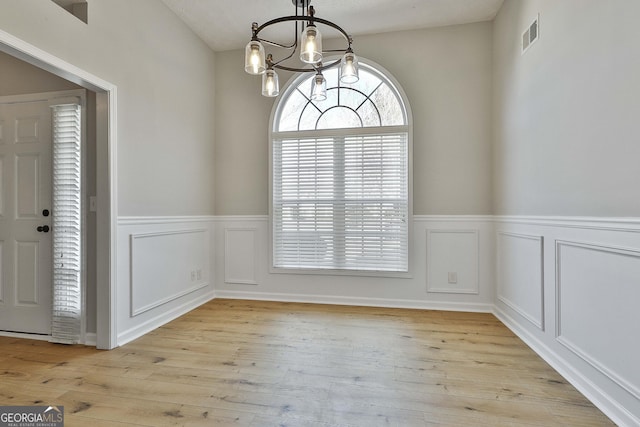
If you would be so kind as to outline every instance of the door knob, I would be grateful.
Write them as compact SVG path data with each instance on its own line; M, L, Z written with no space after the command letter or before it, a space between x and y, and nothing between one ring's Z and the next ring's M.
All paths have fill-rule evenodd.
M44 209L42 212L42 213L44 217L48 217L50 215L50 211L48 209Z
M42 232L46 233L49 232L50 229L48 225L43 225L45 226L38 226L37 229L38 232Z

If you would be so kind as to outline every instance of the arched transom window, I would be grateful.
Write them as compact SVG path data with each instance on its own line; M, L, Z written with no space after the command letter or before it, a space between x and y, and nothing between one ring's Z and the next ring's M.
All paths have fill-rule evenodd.
M300 75L286 90L276 106L272 122L271 143L272 162L271 173L272 262L275 268L294 269L408 272L409 180L409 128L407 108L401 93L386 74L360 59L360 80L353 84L340 83L337 69L325 70L324 75L327 81L327 99L322 101L311 100L312 75Z
M280 104L278 122L275 130L280 132L348 128L354 128L392 126L407 125L406 113L398 93L390 83L379 73L368 67L364 67L360 72L360 80L354 84L341 84L338 78L338 68L323 72L327 82L327 99L323 101L311 101L311 94L313 75L305 76L296 84L294 89L288 91L285 99Z

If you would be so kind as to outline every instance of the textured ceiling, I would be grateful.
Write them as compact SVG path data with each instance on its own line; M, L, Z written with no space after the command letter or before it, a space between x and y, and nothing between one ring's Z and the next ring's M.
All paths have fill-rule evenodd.
M376 33L460 24L492 20L504 0L311 0L317 16L334 22L342 27L353 36ZM296 14L292 0L161 0L171 9L197 34L215 51L221 51L242 48L248 41L251 35L251 23L255 21L260 24L277 17ZM293 23L287 23L274 26L278 30L283 29L284 33L270 32L269 37L276 39L289 40Z

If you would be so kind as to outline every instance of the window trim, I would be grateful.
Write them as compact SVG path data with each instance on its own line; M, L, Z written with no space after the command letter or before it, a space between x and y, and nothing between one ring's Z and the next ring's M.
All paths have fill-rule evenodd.
M282 101L288 99L289 96L307 76L303 74L293 75L286 83L283 90L273 104L269 120L268 138L269 186L268 202L269 250L269 273L276 274L294 274L332 276L370 277L391 278L402 278L409 279L414 277L414 246L413 201L413 116L408 98L402 87L390 72L375 62L359 56L359 63L361 68L370 69L389 83L399 96L406 116L406 124L395 126L367 127L348 129L350 131L367 134L396 133L401 130L407 133L408 179L408 241L408 268L406 272L330 269L319 269L284 267L274 267L273 240L273 228L274 224L273 211L273 142L275 138L290 136L303 137L340 136L344 135L344 129L329 129L302 131L274 131L275 126L279 119L279 107Z

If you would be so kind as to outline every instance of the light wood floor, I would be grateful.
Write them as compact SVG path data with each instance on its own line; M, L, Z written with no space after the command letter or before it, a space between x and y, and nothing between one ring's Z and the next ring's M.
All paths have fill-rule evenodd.
M598 426L613 425L606 417L490 314L463 313L225 300L215 300L126 346L107 352L80 346L67 346L10 338L0 338L0 405L65 405L66 426L173 425L206 426L402 426Z

